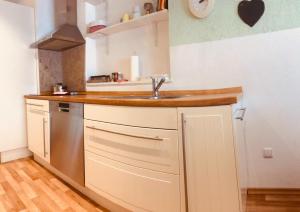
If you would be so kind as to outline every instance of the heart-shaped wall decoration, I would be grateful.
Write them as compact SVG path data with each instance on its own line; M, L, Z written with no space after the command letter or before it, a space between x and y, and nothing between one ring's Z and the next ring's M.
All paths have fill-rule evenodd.
M244 0L240 2L238 6L238 13L241 19L247 24L251 27L253 27L263 15L265 10L265 5L263 1L264 0Z

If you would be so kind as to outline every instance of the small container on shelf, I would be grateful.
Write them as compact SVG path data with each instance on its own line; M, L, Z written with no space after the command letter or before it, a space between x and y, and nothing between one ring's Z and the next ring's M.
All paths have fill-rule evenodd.
M137 5L139 4L135 5L133 9L133 13L132 18L135 19L141 17L141 10L139 5Z
M154 8L153 3L147 2L145 4L144 2L144 7L145 15L146 15L150 14L154 12Z
M100 83L111 82L111 79L110 75L100 75L98 76L91 76L89 80L86 82L91 83Z
M122 16L121 21L121 23L124 23L130 21L130 17L128 13L126 13Z
M113 72L112 75L112 81L115 82L127 82L128 80L124 78L124 77L123 73L119 72Z
M102 29L105 28L106 28L107 24L106 26L106 21L105 21L101 19L100 20L94 21L89 24L88 28L87 32L88 30L88 33L92 33Z

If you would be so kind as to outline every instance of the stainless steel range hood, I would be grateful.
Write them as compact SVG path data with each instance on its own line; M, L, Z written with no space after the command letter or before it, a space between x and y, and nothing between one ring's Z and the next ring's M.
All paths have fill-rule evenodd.
M31 45L32 48L36 48L46 50L58 51L62 51L78 46L85 44L85 40L77 26L77 4L76 0L59 0L60 2L58 3L65 2L66 12L64 15L66 20L66 23L62 25L56 30L49 35L42 39Z
M77 26L72 25L68 24L64 24L57 30L50 35L37 42L33 44L32 45L33 48L43 49L45 50L62 51L81 45L85 44L85 40L81 34Z

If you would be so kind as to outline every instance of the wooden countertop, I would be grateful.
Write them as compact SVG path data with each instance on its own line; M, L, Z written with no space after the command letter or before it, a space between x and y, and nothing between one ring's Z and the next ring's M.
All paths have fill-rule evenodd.
M157 100L153 99L125 99L115 97L117 96L151 96L151 92L144 91L120 92L82 92L78 95L70 96L71 95L64 96L42 95L26 95L25 98L27 99L48 100L52 101L71 102L93 104L107 105L126 106L149 107L197 107L210 106L229 105L234 104L238 102L238 98L242 95L242 87L233 87L235 88L230 88L207 90L189 90L167 91L162 91L160 96L184 96L179 98L165 99L161 99ZM109 97L114 96L114 99Z

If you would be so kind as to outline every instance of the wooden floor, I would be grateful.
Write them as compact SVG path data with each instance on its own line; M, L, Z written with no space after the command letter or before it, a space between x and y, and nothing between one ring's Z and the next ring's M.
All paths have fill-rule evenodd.
M300 190L298 189L258 189L260 190L254 189L256 190L249 190L248 193L248 199L247 212L300 212Z
M90 201L70 188L57 178L32 160L28 158L0 165L0 212L5 211L60 211L106 211Z
M107 211L89 200L69 187L41 166L29 158L0 165L0 212L7 211L9 212L14 211L66 211ZM300 212L300 190L273 190L269 191L259 190L250 190L248 197L247 212Z

